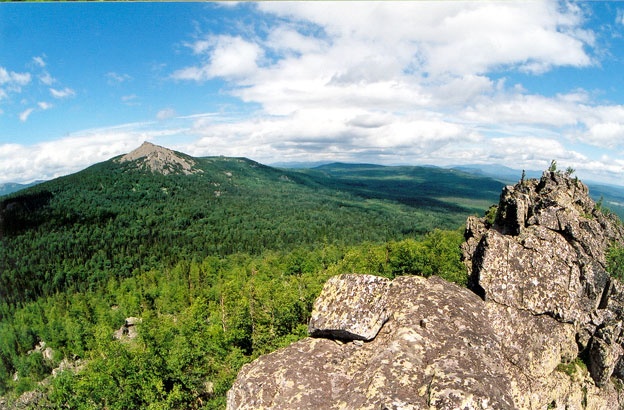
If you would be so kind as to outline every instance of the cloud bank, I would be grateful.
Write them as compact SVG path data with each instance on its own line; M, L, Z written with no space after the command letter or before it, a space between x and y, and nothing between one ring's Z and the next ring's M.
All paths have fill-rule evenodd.
M624 147L624 118L621 105L606 105L594 102L587 91L575 87L553 97L527 92L521 84L508 83L513 74L537 76L562 68L583 70L600 65L592 53L596 46L596 33L583 27L586 12L577 5L554 2L391 2L361 3L270 2L257 4L258 10L273 19L273 24L230 34L207 35L187 45L199 62L173 72L173 79L200 83L217 78L227 82L230 94L247 103L258 104L261 108L256 118L223 124L199 119L192 128L199 139L193 148L200 155L220 150L231 155L255 155L260 159L323 159L393 163L429 163L442 164L497 161L519 167L544 168L553 157L571 163L578 169L592 174L599 168L577 149L584 147L621 151Z
M221 93L242 103L234 111L181 116L184 111L173 105L154 110L154 130L133 127L79 134L47 146L24 147L17 145L0 146L0 152L34 151L35 169L47 175L56 175L131 150L145 138L194 155L221 155L246 156L263 162L328 160L390 164L434 164L499 163L518 168L545 169L553 158L576 169L580 176L617 182L624 169L624 105L598 99L599 93L575 83L544 94L522 83L541 78L552 79L562 70L578 72L580 77L600 69L601 59L609 55L596 31L586 25L591 12L584 3L547 1L537 2L267 2L235 4L228 7L254 16L215 32L193 33L190 41L180 41L185 64L169 67L168 83L201 88L214 81L222 84ZM0 67L0 97L32 81L26 73L10 72ZM50 96L58 100L77 96L70 87L49 87ZM117 84L134 80L130 75L109 71L106 80ZM77 162L64 155L67 149L80 151ZM619 11L613 22L621 26L623 14ZM46 60L34 58L34 63L44 69ZM23 111L24 121L33 112Z

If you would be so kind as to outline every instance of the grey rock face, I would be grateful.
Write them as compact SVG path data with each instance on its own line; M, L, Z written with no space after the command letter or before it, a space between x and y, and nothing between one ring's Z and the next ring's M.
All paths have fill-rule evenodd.
M504 189L494 222L470 216L466 228L466 241L461 247L470 277L470 291L436 278L400 277L391 281L364 275L342 275L328 281L315 305L309 330L314 335L244 366L228 395L228 409L515 409L624 409L624 393L620 387L624 376L624 356L622 322L624 315L624 285L608 276L605 251L613 241L624 241L624 229L620 223L596 209L585 185L565 175L546 171L540 180L525 181Z
M623 318L624 296L622 284L610 278L606 268L606 250L611 243L624 241L624 229L616 220L600 212L588 195L588 188L577 180L555 172L545 172L540 180L530 180L505 189L502 194L495 222L489 229L483 229L486 222L472 218L468 227L483 226L479 229L466 229L467 240L463 247L464 258L471 273L471 287L487 301L528 312L533 315L546 315L561 323L573 325L576 330L574 337L580 348L579 355L585 359L592 378L598 386L605 386L622 356L621 322Z
M384 278L368 275L341 275L329 279L323 290L324 297L316 299L309 324L309 334L314 337L327 337L346 340L370 340L375 337L383 325L388 320L389 314L386 308L386 295L390 285L390 281Z
M196 162L189 157L182 155L163 147L150 143L146 141L138 148L118 159L119 163L134 161L139 168L145 168L155 173L166 175L170 174L181 173L186 175L201 172L203 171L195 167Z
M261 408L284 409L410 409L433 408L446 409L469 408L514 408L511 392L511 382L504 369L501 346L489 324L488 314L481 300L469 291L435 277L428 279L417 277L401 277L394 280L385 296L386 308L392 314L377 336L369 342L345 342L324 338L307 338L286 348L260 358L242 369L234 386L228 394L228 409L257 409ZM378 280L368 275L342 275L341 279L332 282L336 287L326 286L319 299L324 299L327 292L329 299L334 299L334 292L351 279L358 283Z

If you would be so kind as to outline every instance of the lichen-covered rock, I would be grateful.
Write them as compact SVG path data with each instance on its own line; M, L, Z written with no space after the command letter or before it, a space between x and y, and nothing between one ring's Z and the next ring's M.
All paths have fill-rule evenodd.
M584 184L559 172L545 172L540 180L524 181L503 191L495 220L468 217L463 254L470 276L469 291L438 278L402 277L390 280L363 275L342 275L328 281L317 301L309 329L316 338L307 338L244 366L228 395L227 409L576 409L624 409L624 360L622 321L624 317L624 284L610 278L606 268L606 248L614 241L624 242L624 229L619 222L597 210Z
M482 254L479 263L480 268L473 275L481 288L485 290L485 299L507 306L529 311L535 314L550 314L566 321L585 320L591 304L597 304L597 300L588 300L584 295L585 288L580 279L580 269L575 251L562 236L538 225L535 229L527 230L515 237L504 235L495 230L487 231L480 242Z
M345 342L319 338L308 338L276 352L261 357L251 364L244 366L228 396L228 409L420 409L424 408L457 409L514 408L510 394L511 384L503 365L504 359L499 341L489 323L489 317L481 300L469 291L437 278L402 277L394 280L385 297L387 308L392 314L377 336L370 342ZM354 275L342 276L341 281L356 280ZM375 281L374 277L362 275L364 281Z
M587 187L576 179L557 172L545 172L540 180L523 181L515 186L504 188L494 224L486 229L474 229L486 221L475 219L466 231L467 242L462 246L465 262L471 273L470 286L487 301L506 307L527 312L531 315L544 315L570 327L575 332L566 338L577 343L580 355L586 359L593 381L600 386L605 386L622 357L622 334L613 330L613 323L622 323L624 303L624 286L611 278L606 270L606 248L615 241L623 243L624 229L620 223L599 211L589 196ZM547 344L563 340L561 335L546 333ZM509 328L500 333L504 339L509 337Z
M386 308L386 296L390 283L389 279L368 275L341 275L329 279L324 286L322 294L315 302L309 325L309 332L311 336L336 338L346 340L370 340L374 338L388 318L389 314Z

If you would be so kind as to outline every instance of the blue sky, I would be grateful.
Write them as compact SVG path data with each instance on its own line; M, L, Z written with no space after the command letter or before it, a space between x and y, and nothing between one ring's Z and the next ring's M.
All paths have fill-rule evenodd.
M288 161L331 161L447 165L497 163L524 170L544 170L554 158L563 167L573 167L582 179L622 184L624 153L624 2L487 2L418 2L109 3L0 4L0 182L27 182L71 173L135 148L146 140L197 156L219 155L248 157L267 164Z

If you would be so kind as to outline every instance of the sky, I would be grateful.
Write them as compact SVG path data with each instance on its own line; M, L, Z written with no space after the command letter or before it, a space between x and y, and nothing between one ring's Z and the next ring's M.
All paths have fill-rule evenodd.
M263 163L327 161L444 166L471 164L500 164L517 169L544 170L554 158L561 169L572 167L580 179L624 186L624 1L547 1L281 2L155 3L0 3L0 183L45 180L68 174L135 149L145 140L195 156L243 156Z

